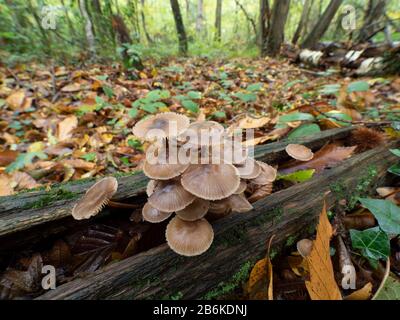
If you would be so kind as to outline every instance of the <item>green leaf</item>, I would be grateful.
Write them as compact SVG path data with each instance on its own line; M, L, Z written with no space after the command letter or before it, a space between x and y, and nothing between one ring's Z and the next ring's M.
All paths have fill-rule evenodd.
M325 119L327 118L332 121L341 125L342 126L348 126L352 124L348 122L350 122L353 120L352 117L346 114L338 112L334 110L326 113L324 114L326 115L320 115L316 118L319 119ZM340 121L343 120L347 122Z
M6 100L2 99L0 99L0 109L2 107L6 104Z
M400 157L400 149L390 149L390 153L391 152L395 155L399 157Z
M92 162L96 160L97 156L97 154L93 152L94 153L88 153L81 156L81 158L87 161Z
M198 91L189 91L187 94L187 96L191 99L198 100L196 99L201 99L202 97L202 93Z
M278 180L284 180L294 182L303 182L307 181L312 178L315 172L315 169L309 169L307 170L302 170L278 177Z
M222 118L220 119L225 118L226 118L226 113L223 111L216 111L218 112L214 112L212 115L212 117L217 118Z
M392 165L388 170L388 172L389 172L396 175L400 176L400 164L394 164L396 165Z
M293 113L287 114L279 117L279 122L284 122L303 121L311 121L315 120L314 116L308 113L295 112Z
M167 90L161 90L157 89L157 90L150 91L146 96L147 99L152 102L157 101L163 99L168 99L170 96L170 92Z
M339 93L341 86L340 84L327 84L329 85L325 85L319 89L319 93L325 95L335 95Z
M165 106L166 105L161 102L154 102L156 103L151 103L145 104L140 107L140 109L150 113L154 113L158 111L158 108Z
M355 92L363 92L368 91L370 87L368 83L364 81L355 81L357 82L353 82L348 85L347 90L348 93Z
M320 127L316 124L303 124L289 133L288 138L289 139L294 139L298 138L315 134L320 132L321 131Z
M256 92L260 90L262 89L260 88L263 88L264 83L257 83L249 85L249 86L245 89L251 92Z
M359 198L361 204L370 211L375 217L378 221L379 225L383 231L387 233L392 235L396 235L400 234L400 208L390 201L386 200L365 198Z
M389 276L383 281L385 281L382 287L377 292L373 300L400 300L400 281L395 275L391 274L389 274Z
M352 242L352 247L359 250L362 255L369 260L372 260L372 262L376 262L381 259L385 260L389 257L390 253L390 244L388 235L384 232L378 227L373 228L362 231L351 229L350 234Z
M107 86L103 86L103 88L102 88L104 93L105 93L108 98L112 98L114 94L113 90L112 88Z
M129 109L128 114L131 118L135 118L138 114L138 112L137 108L133 107L134 108Z
M239 92L234 94L234 96L238 98L244 102L246 103L255 102L257 99L257 95L253 93L246 93Z
M11 173L17 170L23 169L26 165L32 164L33 161L36 157L43 160L47 159L47 155L45 153L41 152L30 152L28 153L22 153L17 156L16 160L6 167L5 171L8 173Z
M291 81L286 84L285 84L284 88L287 89L289 89L295 85L300 83L304 83L305 81L306 80L302 80L296 79L298 80Z
M199 111L199 105L191 100L184 100L181 102L183 107L188 110L194 113L198 113Z
M130 139L127 141L128 145L129 146L136 149L142 149L142 144L140 140L134 139Z

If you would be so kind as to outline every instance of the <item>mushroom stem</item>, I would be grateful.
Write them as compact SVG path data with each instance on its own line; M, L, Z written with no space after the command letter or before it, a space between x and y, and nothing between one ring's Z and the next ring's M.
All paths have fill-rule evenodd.
M140 207L138 204L135 204L123 203L110 200L107 204L108 206L113 208L130 209L136 209Z

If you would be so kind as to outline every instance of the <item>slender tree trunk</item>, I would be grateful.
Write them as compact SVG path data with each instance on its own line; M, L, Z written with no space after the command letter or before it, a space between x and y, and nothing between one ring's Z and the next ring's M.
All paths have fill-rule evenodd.
M363 24L357 36L356 41L358 43L366 42L367 41L383 28L385 27L382 22L383 22L383 18L385 14L385 11L388 0L370 0L368 6L367 10L365 15Z
M149 34L147 29L147 25L146 23L144 10L145 8L145 0L141 0L141 17L143 30L145 35L146 39L150 44L154 42L153 41Z
M95 39L93 31L93 26L91 21L87 10L86 1L84 0L79 0L79 6L83 17L85 21L85 31L87 42L89 49L91 57L95 57L96 53L95 44Z
M222 0L217 0L216 6L216 10L215 27L216 32L215 39L215 40L219 42L221 41L222 17Z
M204 7L203 0L198 0L197 5L197 9L196 26L196 30L197 34L203 36L204 26Z
M268 35L266 49L266 53L269 55L274 56L278 54L280 50L281 45L284 40L284 30L287 18L289 11L290 4L290 0L275 0L272 10L272 17L271 26L269 30Z
M271 13L270 11L269 0L260 0L260 6L259 23L260 27L259 36L259 44L262 57L266 55L266 46L268 34L268 32L270 25L270 19Z
M257 36L257 30L256 23L252 17L249 14L245 8L239 1L240 0L235 0L235 1L237 5L243 13L253 29L255 35Z
M179 50L181 54L186 55L188 51L188 45L186 33L182 18L182 17L179 5L178 0L170 0L171 8L173 13L177 31L179 43Z
M328 6L317 23L301 45L302 48L311 48L315 46L325 33L339 8L343 1L344 0L331 0Z
M307 17L309 17L309 11L310 11L312 6L313 0L305 0L305 3L302 12L300 20L293 37L292 41L293 45L297 43L304 28L307 20Z
M28 3L29 10L30 10L39 29L42 36L41 40L44 46L44 50L46 54L51 55L52 50L50 34L48 31L43 28L40 17L37 11L37 8L33 5L32 0L29 0Z

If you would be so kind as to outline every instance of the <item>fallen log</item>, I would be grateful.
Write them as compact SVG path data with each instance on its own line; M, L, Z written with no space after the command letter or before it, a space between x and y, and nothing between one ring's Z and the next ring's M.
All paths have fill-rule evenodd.
M291 246L301 237L306 237L313 233L324 200L326 201L328 210L344 202L339 200L345 199L348 206L354 203L359 196L365 196L377 186L387 174L387 169L399 160L387 149L399 147L399 140L389 144L352 157L337 167L329 170L309 181L275 193L255 203L254 210L245 214L234 214L214 223L215 239L209 251L200 256L188 258L177 255L165 244L108 266L91 274L62 285L56 289L47 292L36 299L156 299L177 297L186 299L213 298L226 291L226 288L240 282L241 277L245 279L250 266L266 253L266 242L273 236L272 248L276 253L287 246Z
M72 208L76 202L96 180L92 179L56 185L49 190L40 190L20 193L12 196L0 197L0 247L4 249L8 241L5 237L37 226L39 228L33 233L38 237L42 237L47 236L52 233L57 233L77 223L70 217ZM317 149L323 146L327 141L332 140L345 138L355 128L351 127L329 130L316 135L289 141L283 141L257 147L255 151L255 157L260 160L270 163L275 163L278 161L285 160L288 156L285 151L285 147L290 143L300 143L308 146L313 149ZM115 200L123 200L144 195L146 186L148 179L140 172L129 175L117 177L119 185L118 190L114 197ZM22 240L17 234L14 238L17 242ZM29 241L35 240L31 238Z

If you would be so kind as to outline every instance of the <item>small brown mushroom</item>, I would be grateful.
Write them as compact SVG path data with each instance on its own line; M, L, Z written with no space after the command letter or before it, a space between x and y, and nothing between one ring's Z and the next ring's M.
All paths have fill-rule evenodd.
M176 177L180 175L188 168L189 164L171 164L167 163L163 164L164 163L150 164L149 162L145 161L143 167L143 171L146 176L152 179L161 180L168 180Z
M153 207L148 203L147 202L144 206L142 211L143 219L148 222L153 223L159 223L169 218L172 214L172 212L163 212Z
M313 247L313 241L308 239L303 239L299 241L298 240L296 247L297 245L297 250L303 258L304 258L310 255L311 252Z
M210 205L209 201L198 198L195 200L188 206L182 210L176 212L177 216L183 220L188 221L193 221L198 220L202 218L206 215Z
M259 161L257 161L261 168L261 173L254 179L249 180L252 184L259 185L266 185L276 180L277 174L277 170L273 167L263 162Z
M146 189L146 193L149 198L153 193L157 186L159 182L155 180L150 180L147 185Z
M244 164L240 165L235 165L238 170L240 177L244 179L253 179L260 175L262 169L258 162L252 158L250 158L250 157L246 159Z
M181 183L177 180L169 180L167 181L162 181L158 182L157 186L154 191L148 199L149 203L155 208L161 211L166 212L175 212L183 209L193 202L197 198L192 194L190 193L182 187Z
M186 131L180 135L179 139L186 142L186 144L193 146L208 146L221 144L223 140L224 131L224 127L220 124L214 121L196 121L190 125Z
M249 202L244 195L245 194L234 194L227 198L227 199L231 208L233 212L242 213L247 212L253 209L253 207Z
M166 239L170 248L177 253L184 256L195 256L200 255L209 249L213 241L214 233L211 224L206 220L204 218L196 221L185 221L176 216L168 223L166 230Z
M314 154L311 149L310 149L305 146L297 144L289 144L285 149L288 154L293 158L300 161L308 161L314 158Z
M240 194L244 192L245 192L246 188L247 190L247 185L246 181L242 180L241 179L238 189L233 193L236 194Z
M223 199L233 194L238 189L240 182L240 178L237 170L232 164L221 164L191 165L182 176L181 181L183 187L192 194L200 198L207 200L218 200Z
M132 130L133 134L139 138L145 140L152 140L155 138L171 138L176 137L186 130L189 126L190 122L189 118L184 115L172 112L166 112L155 115L143 119L137 123Z
M118 182L116 178L112 177L104 178L97 182L88 189L85 194L75 205L72 210L72 215L74 219L79 220L87 219L98 214L110 200L117 190L118 186Z

